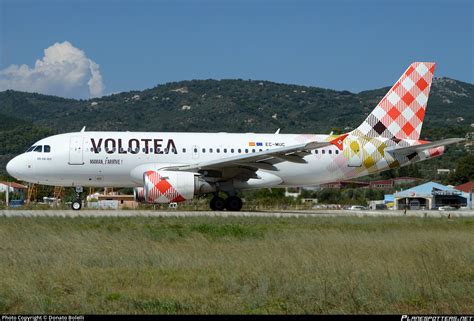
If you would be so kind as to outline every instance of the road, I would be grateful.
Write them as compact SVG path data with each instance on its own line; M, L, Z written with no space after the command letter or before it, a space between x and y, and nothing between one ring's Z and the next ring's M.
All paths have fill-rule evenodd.
M332 217L343 216L364 217L368 216L373 217L397 217L404 216L427 217L474 217L474 211L408 211L405 215L403 211L384 210L372 211L327 210L293 211L256 211L250 212L246 211L236 212L230 212L224 211L220 212L206 211L182 211L178 210L156 211L134 210L83 210L79 211L67 210L0 210L0 216L9 217L131 217L135 216L152 217L187 217L198 216L221 217L292 217L296 218L301 217Z

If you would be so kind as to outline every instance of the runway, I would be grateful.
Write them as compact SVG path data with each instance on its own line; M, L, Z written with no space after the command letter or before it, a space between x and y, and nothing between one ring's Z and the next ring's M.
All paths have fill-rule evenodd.
M219 217L266 217L287 218L310 217L337 217L339 216L348 217L436 217L440 218L444 217L448 218L463 217L474 217L474 210L442 211L430 210L408 211L405 215L404 211L394 211L390 210L378 211L360 211L338 210L319 210L297 211L248 211L234 212L222 211L218 212L212 211L184 211L176 210L158 211L136 210L83 210L79 211L67 210L0 210L0 216L9 217L68 217L72 218L77 217L133 217L137 216L144 217L194 217L198 216Z

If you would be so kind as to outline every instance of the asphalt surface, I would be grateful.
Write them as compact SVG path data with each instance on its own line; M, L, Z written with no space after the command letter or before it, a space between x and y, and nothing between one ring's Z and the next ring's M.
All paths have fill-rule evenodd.
M301 217L334 217L341 216L364 217L397 217L404 216L427 217L474 217L474 210L436 211L437 210L411 211L407 211L406 215L403 211L386 210L370 211L329 210L291 211L255 211L249 212L245 211L237 212L220 211L222 212L206 211L182 211L178 210L156 211L132 210L83 210L78 211L68 210L0 210L0 216L9 217L131 217L135 216L150 217L189 217L198 216L221 217L292 217L296 218Z

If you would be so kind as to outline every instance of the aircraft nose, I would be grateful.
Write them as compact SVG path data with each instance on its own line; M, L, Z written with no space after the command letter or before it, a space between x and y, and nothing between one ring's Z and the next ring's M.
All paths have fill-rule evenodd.
M19 170L19 163L17 157L15 157L7 163L6 169L10 176L17 178L18 178Z

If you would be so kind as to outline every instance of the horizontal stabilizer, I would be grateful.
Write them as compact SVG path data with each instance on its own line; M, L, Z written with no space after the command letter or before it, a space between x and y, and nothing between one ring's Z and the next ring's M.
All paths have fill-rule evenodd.
M392 148L386 148L385 151L393 155L397 154L400 155L405 155L410 154L414 152L419 152L430 149L448 145L457 143L461 142L465 140L464 138L451 138L447 139L431 142L424 144L415 145L406 147Z

